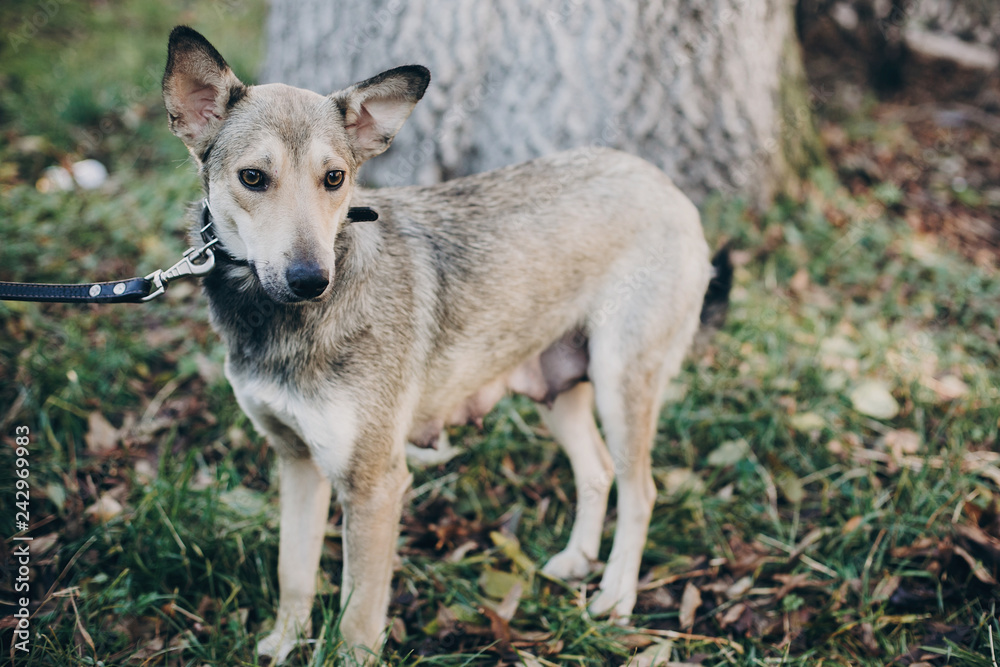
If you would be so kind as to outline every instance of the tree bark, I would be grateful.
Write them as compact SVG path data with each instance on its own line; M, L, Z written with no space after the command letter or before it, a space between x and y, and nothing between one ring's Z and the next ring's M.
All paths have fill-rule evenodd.
M273 0L268 26L269 52L262 78L327 93L404 63L428 65L433 75L431 87L388 153L365 167L366 181L376 185L424 184L514 163L563 149L587 145L608 145L643 156L663 168L697 203L714 191L745 195L762 205L821 154L811 122L809 103L789 0L641 0L637 2L565 0L553 2L538 0L438 0Z

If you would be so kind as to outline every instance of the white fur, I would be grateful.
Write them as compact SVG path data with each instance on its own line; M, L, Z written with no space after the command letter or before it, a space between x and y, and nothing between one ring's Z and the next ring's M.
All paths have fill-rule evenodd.
M300 635L308 637L311 632L311 612L316 586L316 579L331 496L331 485L329 480L316 466L312 459L283 456L280 460L280 496L281 504L279 562L278 568L280 599L277 617L273 631L258 644L260 654L272 656L279 663L284 661L296 644Z
M270 421L276 419L288 426L308 449L316 463L329 479L340 479L348 470L358 432L356 407L347 394L333 389L324 393L321 398L308 400L283 384L258 378L233 377L227 366L227 375L241 407L259 432L268 436L274 444L280 447L285 436L269 427Z

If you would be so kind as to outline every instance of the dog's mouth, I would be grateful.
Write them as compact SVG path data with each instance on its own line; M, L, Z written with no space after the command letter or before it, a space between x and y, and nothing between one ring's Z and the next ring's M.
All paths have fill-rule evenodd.
M266 274L262 275L257 265L253 260L249 260L247 264L254 279L264 293L274 302L285 305L307 304L325 301L332 291L332 286L328 280L312 282L307 281L298 283L294 287L281 281L269 280Z

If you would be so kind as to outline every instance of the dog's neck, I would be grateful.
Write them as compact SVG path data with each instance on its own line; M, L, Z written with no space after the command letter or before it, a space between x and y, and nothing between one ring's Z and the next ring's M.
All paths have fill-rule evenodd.
M217 267L203 279L203 288L209 300L212 323L227 344L231 365L258 368L270 365L273 373L290 364L301 364L314 347L306 343L320 327L327 333L323 338L336 346L338 331L347 336L370 317L363 312L372 302L367 293L370 274L379 266L383 231L379 220L345 225L338 233L335 248L337 256L331 293L321 301L297 303L280 303L271 299L246 261L236 259L217 244Z

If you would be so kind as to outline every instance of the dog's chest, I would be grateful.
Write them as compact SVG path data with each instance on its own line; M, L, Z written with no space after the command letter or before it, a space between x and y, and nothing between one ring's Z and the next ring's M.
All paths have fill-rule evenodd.
M274 447L288 449L289 454L305 454L300 451L304 446L323 471L332 479L342 478L348 471L358 432L358 421L355 403L342 392L331 391L307 396L283 383L257 377L249 377L227 368L227 373L239 403L258 431L269 438Z

